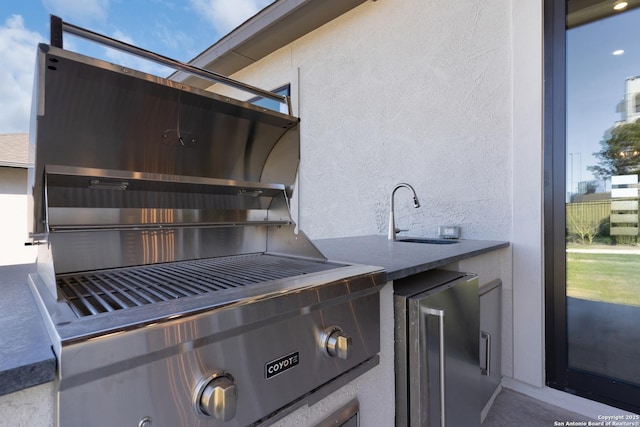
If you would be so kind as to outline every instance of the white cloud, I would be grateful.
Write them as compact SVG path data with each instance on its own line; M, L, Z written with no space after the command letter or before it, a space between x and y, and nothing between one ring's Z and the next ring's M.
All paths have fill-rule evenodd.
M24 28L24 19L19 15L12 15L0 27L0 61L3 65L0 69L0 116L0 133L27 132L29 128L30 111L37 44L46 41L39 33Z
M84 24L96 21L102 21L106 19L109 0L42 0L43 5L49 12L59 16L65 21L75 24Z
M272 2L274 0L191 0L192 7L208 21L213 26L215 30L224 35L242 23Z
M142 58L116 49L108 48L104 48L105 55L105 59L112 63L147 73L163 77L167 76L173 72L173 69L161 65L155 62L147 60ZM110 37L134 46L140 46L135 43L133 38L120 30L116 30Z
M111 36L111 38L113 38L122 42L130 44L135 46L135 44L134 39L122 31L120 30L115 30Z
M174 30L176 28L169 28L166 24L156 23L154 31L154 35L157 40L159 40L166 49L174 54L178 54L181 56L176 56L173 58L184 62L189 60L198 53L193 50L193 40L190 36L183 32Z

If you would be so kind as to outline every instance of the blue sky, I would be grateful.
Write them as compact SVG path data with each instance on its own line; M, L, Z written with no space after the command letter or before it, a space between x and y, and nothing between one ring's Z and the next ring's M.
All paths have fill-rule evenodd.
M594 179L591 173L585 169L589 165L597 164L597 159L591 155L601 149L600 143L605 132L621 119L621 114L615 110L619 102L623 100L625 89L625 81L627 77L640 76L640 7L590 24L571 29L567 34L567 152L574 156L567 155L567 192L571 186L575 190L578 182ZM623 55L613 55L613 52L620 49L625 50ZM571 185L571 170L573 170L573 185ZM570 163L573 156L573 169Z
M0 133L28 132L28 128L36 50L37 43L49 43L49 14L55 14L65 21L186 63L274 0L0 0L0 109ZM65 34L64 40L65 48L154 74L166 76L171 70L122 53L107 49Z

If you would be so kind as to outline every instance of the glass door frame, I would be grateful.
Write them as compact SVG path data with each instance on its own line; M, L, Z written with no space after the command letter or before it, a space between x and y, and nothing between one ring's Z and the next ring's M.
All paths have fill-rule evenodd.
M546 384L550 387L636 413L640 413L640 388L600 376L572 369L568 365L566 284L565 200L566 144L565 130L566 124L566 27L565 22L566 4L565 0L544 0L544 169L544 197L545 327L545 344Z

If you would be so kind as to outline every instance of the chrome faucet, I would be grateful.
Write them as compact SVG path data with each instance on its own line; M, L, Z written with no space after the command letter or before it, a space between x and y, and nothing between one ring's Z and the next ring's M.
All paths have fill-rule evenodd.
M391 196L389 222L388 239L391 240L395 240L397 231L398 232L407 230L395 229L394 208L394 197L395 193L399 188L403 187L407 188L411 190L413 194L413 200L414 208L421 207L415 191L413 187L406 183L400 183L395 186L391 194Z

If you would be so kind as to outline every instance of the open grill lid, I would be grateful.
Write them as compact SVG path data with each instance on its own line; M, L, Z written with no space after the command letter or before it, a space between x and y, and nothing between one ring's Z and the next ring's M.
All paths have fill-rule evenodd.
M29 170L32 210L31 237L39 246L38 266L40 275L55 296L56 275L253 253L273 253L325 261L322 255L301 232L295 232L289 208L299 161L299 121L296 117L85 56L42 43L38 48L36 76L32 113L31 156L34 166Z
M35 165L30 174L34 208L32 232L38 234L47 232L45 185L61 182L60 175L85 176L91 181L83 184L87 189L129 191L128 186L141 175L148 182L151 175L156 182L216 179L247 188L276 184L292 192L299 158L298 118L221 96L46 45L38 47L38 65L34 104L32 147ZM64 200L58 199L58 205L77 204L78 194L71 194ZM70 179L71 187L78 188L77 183ZM194 193L183 185L182 191ZM164 206L144 206L149 208L170 207ZM77 172L94 169L93 173ZM226 185L221 181L214 185Z

